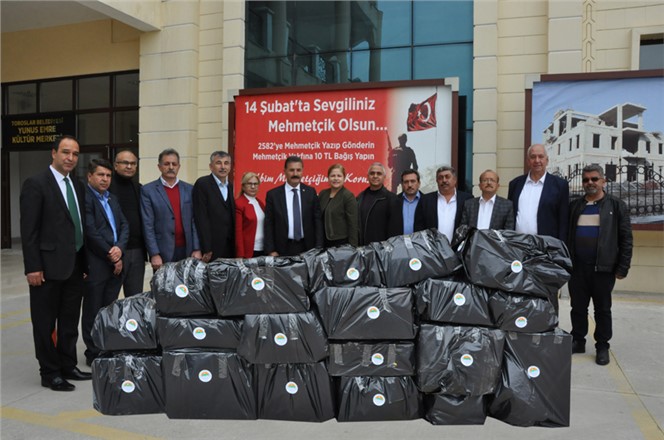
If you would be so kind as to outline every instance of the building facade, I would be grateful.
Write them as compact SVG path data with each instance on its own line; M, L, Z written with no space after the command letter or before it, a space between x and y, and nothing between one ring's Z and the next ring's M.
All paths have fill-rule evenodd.
M454 77L460 78L459 166L463 182L471 186L485 168L498 170L505 194L508 180L524 172L525 91L534 76L545 74L623 71L661 67L664 35L664 1L539 0L490 0L459 2L380 1L332 2L255 2L204 0L63 2L17 2L1 1L2 28L3 142L2 146L3 214L3 247L18 237L18 196L22 180L50 162L49 143L15 143L5 138L7 120L26 118L48 127L52 120L70 121L82 141L83 162L96 155L111 155L119 148L134 148L140 155L139 175L143 184L158 177L157 154L166 147L176 148L182 156L181 179L191 182L207 172L210 151L229 148L229 104L243 88ZM619 283L618 289L658 292L664 284L663 262L664 233L660 230L636 230L632 275Z

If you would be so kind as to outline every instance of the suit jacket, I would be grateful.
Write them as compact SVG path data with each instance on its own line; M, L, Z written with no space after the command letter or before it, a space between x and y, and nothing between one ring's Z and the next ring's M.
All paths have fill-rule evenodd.
M198 233L202 253L212 252L212 259L221 258L231 258L235 256L235 203L233 197L233 187L229 181L227 200L224 201L214 176L210 174L199 178L195 183L193 189L193 205L195 222Z
M236 257L241 258L252 258L254 250L255 238L257 227L257 217L253 205L249 203L249 199L242 194L235 200L235 239ZM256 198L263 212L265 212L265 204L261 199Z
M437 190L423 196L420 203L423 203L423 207L425 222L425 229L434 228L438 228L438 197L439 191ZM464 205L466 201L473 198L472 194L457 190L456 195L457 206L455 216L454 227L455 231L461 223L461 219Z
M514 230L515 224L515 218L513 210L513 205L511 201L496 195L490 222L489 229L496 229L501 230L505 229ZM480 196L472 199L468 200L464 203L462 217L460 223L477 228L480 203Z
M77 257L74 224L57 181L49 168L29 178L24 182L20 196L20 215L21 235L25 274L42 271L46 280L65 280L70 277L74 269ZM70 180L77 197L83 234L85 238L85 190L82 184L70 173ZM84 271L88 272L87 263L83 257ZM85 251L79 254L84 255Z
M268 254L275 251L281 255L285 255L288 237L288 215L285 192L287 183L268 191L266 198L265 223L264 231L265 235L264 248L265 253ZM301 183L300 188L301 213L305 246L306 250L316 247L323 247L323 227L319 202L315 188Z
M111 194L108 200L115 222L118 239L114 240L112 227L104 209L93 190L88 186L86 191L85 210L86 236L86 247L88 262L90 269L87 281L102 281L112 277L114 266L107 257L109 250L114 246L118 246L124 254L129 238L129 225L115 196Z
M547 173L542 191L537 213L537 219L538 235L548 235L563 240L567 238L568 219L569 209L569 186L567 181L554 175ZM518 215L519 207L519 199L528 175L527 174L514 178L509 184L508 199L513 202L515 216Z
M366 195L370 188L367 188L358 195L358 207L360 231L359 242L360 245L366 245L372 242L377 242L386 240L391 237L403 234L403 225L402 204L396 195L383 186L379 191L372 205L369 209L368 214L366 219L362 219L362 203Z
M153 256L159 254L164 262L172 262L175 248L175 217L169 200L160 178L143 186L141 190L141 209L144 225L144 234L148 255ZM193 185L179 180L178 186L180 193L180 207L186 242L186 255L189 256L194 250L200 250L199 240L193 216L193 204L192 199Z
M322 190L319 196L325 232L325 237L330 241L347 239L349 244L356 246L358 245L358 210L357 201L354 195L347 188L342 187L335 197L330 198L331 189Z
M420 231L426 229L425 224L423 205L422 201L424 196L424 194L420 191L418 191L420 197L415 210L413 229L414 232ZM397 195L403 206L406 202L405 197L403 191Z

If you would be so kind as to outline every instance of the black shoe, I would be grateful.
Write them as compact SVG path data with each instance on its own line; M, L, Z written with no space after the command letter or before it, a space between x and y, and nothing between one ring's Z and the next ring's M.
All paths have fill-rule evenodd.
M69 380L83 381L84 380L91 380L92 376L90 372L84 372L80 371L77 367L75 367L69 371L63 372L62 377Z
M605 365L609 364L610 360L609 351L606 347L602 349L597 349L596 356L596 363L599 365Z
M58 375L52 378L42 377L41 382L42 386L49 388L54 391L72 391L76 388L74 385L68 382Z
M577 340L574 340L572 346L572 353L575 354L580 353L584 353L586 352L585 343L582 342Z

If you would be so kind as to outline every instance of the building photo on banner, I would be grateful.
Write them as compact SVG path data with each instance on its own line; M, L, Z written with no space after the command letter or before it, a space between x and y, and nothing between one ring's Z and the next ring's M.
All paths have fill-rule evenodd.
M605 190L624 201L630 210L631 222L636 226L661 228L664 224L664 77L648 77L609 79L590 79L563 81L543 81L534 83L532 93L532 119L531 142L545 145L550 160L549 171L568 180L570 184L570 197L583 195L581 177L583 166L590 164L599 164L604 169L607 183Z
M266 191L284 182L283 165L286 158L292 155L300 156L304 162L303 182L321 190L326 184L328 166L337 163L343 164L347 172L346 185L355 195L367 186L367 170L372 163L379 162L385 165L387 170L386 186L395 193L400 190L401 172L410 168L418 170L422 177L422 192L435 190L435 171L437 167L452 162L452 117L454 112L451 85L421 85L381 88L311 90L260 94L240 95L235 97L235 167L239 170L256 172L261 178L261 190ZM241 173L235 175L235 186L240 185Z

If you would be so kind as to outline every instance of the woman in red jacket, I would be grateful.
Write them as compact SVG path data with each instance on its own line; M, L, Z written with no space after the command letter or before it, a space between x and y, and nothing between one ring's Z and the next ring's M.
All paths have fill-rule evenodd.
M257 174L252 172L245 172L241 180L242 186L241 193L236 200L235 207L236 218L235 227L236 256L240 258L250 258L264 255L263 249L263 243L264 235L263 231L265 206L264 202L256 197L258 190L260 180Z

